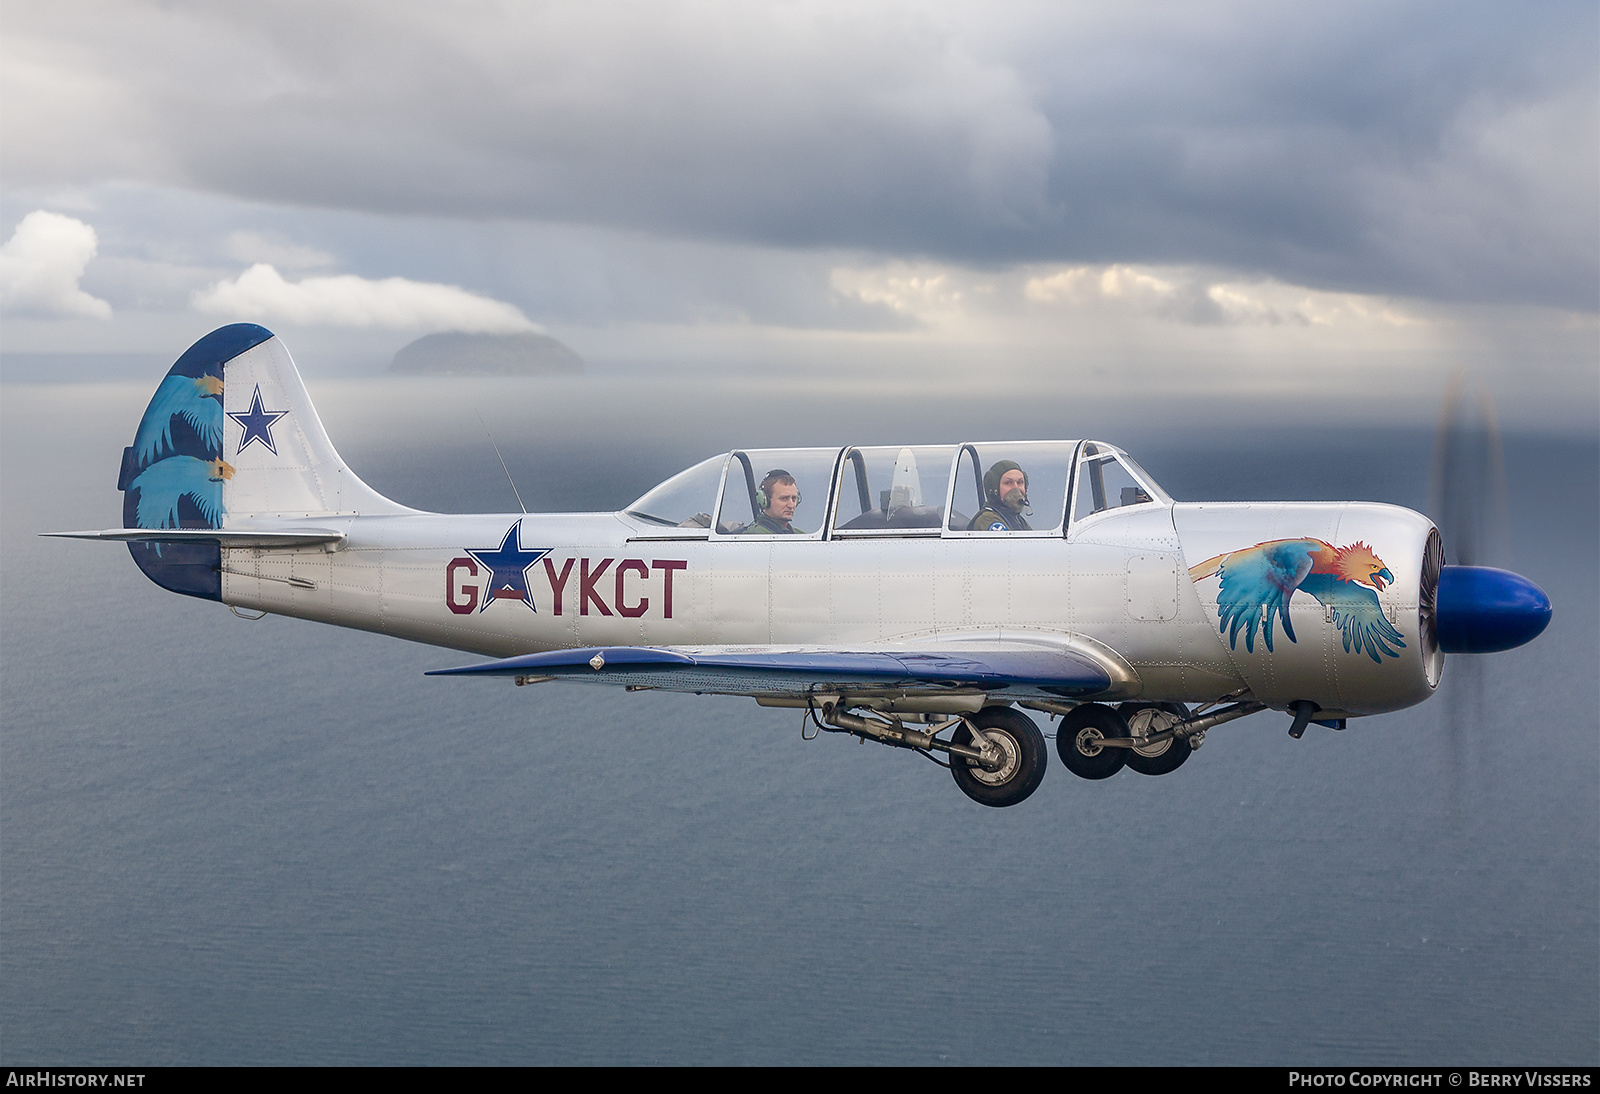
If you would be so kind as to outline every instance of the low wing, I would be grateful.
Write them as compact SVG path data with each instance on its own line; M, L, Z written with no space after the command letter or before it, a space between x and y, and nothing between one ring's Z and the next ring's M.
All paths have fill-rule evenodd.
M1281 619L1285 634L1291 642L1296 641L1288 609L1290 598L1311 571L1314 553L1323 545L1314 540L1285 540L1231 553L1220 565L1220 585L1218 595L1219 630L1228 630L1230 647L1235 649L1239 632L1243 628L1247 651L1253 652L1256 627L1260 624L1267 651L1273 651L1275 617Z
M811 694L944 693L961 690L984 692L1006 691L1010 697L1081 697L1106 691L1113 683L1109 673L1087 656L1068 651L1022 650L964 651L960 653L909 651L851 651L661 647L590 647L526 655L457 668L433 670L428 675L485 675L568 679L700 693L806 697Z
M1366 653L1374 662L1381 663L1383 655L1398 657L1397 649L1406 645L1401 634L1383 614L1376 593L1368 587L1324 574L1315 574L1308 578L1301 587L1322 603L1333 608L1333 621L1343 632L1343 645L1346 652Z

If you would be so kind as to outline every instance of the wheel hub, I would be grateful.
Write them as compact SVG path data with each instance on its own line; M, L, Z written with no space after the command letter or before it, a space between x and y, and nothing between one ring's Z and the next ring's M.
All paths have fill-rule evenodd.
M1177 717L1170 713L1156 708L1145 708L1134 713L1128 720L1130 733L1134 738L1148 737L1171 729L1178 721ZM1136 744L1132 750L1144 757L1153 758L1164 755L1172 746L1172 738L1141 746Z
M1103 751L1104 747L1101 743L1105 737L1099 729L1092 727L1086 727L1077 734L1075 740L1076 749L1083 755L1090 757L1097 756Z
M985 757L980 766L972 767L971 773L977 780L987 785L1001 785L1014 776L1020 763L1020 751L1016 743L1008 734L996 730L980 731L977 738L981 745ZM993 767L989 765L993 757Z

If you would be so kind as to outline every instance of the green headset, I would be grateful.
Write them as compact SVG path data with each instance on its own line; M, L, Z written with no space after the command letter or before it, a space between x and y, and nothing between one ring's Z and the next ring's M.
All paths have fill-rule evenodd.
M769 470L763 478L761 484L757 489L755 496L759 512L764 512L769 508L770 500L767 491L769 486L774 484L776 480L787 479L793 480L794 476L782 468ZM798 485L796 481L797 491L796 503L798 507L800 500Z

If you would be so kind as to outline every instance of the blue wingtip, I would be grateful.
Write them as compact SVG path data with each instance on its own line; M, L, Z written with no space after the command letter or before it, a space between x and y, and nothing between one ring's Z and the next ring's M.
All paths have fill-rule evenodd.
M1526 644L1545 630L1553 613L1551 601L1540 587L1518 574L1496 568L1450 565L1441 569L1437 595L1437 620L1440 649L1446 653L1487 653L1507 650Z

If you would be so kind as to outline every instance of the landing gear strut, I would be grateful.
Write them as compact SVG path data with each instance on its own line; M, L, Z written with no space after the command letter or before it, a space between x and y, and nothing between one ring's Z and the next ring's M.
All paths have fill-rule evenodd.
M1135 745L1127 751L1126 766L1139 773L1154 776L1172 772L1184 763L1194 751L1188 738L1174 736L1148 745ZM1119 712L1126 720L1130 734L1136 739L1148 738L1172 729L1188 717L1188 708L1176 703L1130 703L1119 706Z
M1047 751L1042 734L1030 717L1005 707L992 707L946 718L925 730L912 728L906 721L937 720L941 715L903 715L867 710L864 715L852 712L838 699L824 698L820 704L808 703L808 715L817 728L873 739L888 746L912 749L950 768L958 787L973 800L988 806L1003 807L1021 803L1037 789L1045 775ZM949 756L948 764L938 760L935 751ZM938 736L947 729L952 731L948 740Z
M1066 767L1084 779L1097 780L1111 777L1125 765L1144 774L1157 775L1176 770L1203 741L1207 729L1265 709L1264 704L1248 698L1206 714L1190 715L1185 707L1176 703L1128 703L1116 709L1097 703L1083 703L1065 714L1056 735L1058 752Z

